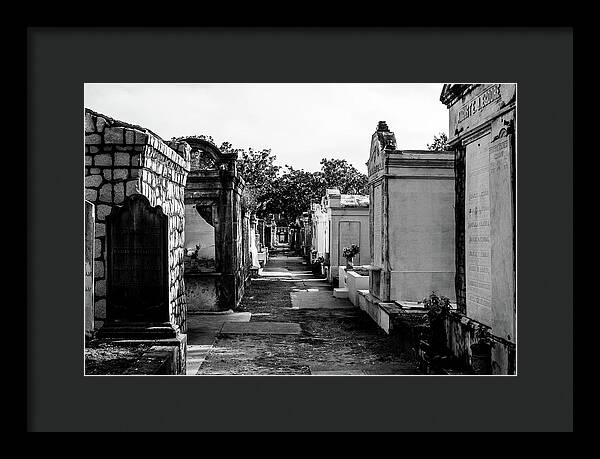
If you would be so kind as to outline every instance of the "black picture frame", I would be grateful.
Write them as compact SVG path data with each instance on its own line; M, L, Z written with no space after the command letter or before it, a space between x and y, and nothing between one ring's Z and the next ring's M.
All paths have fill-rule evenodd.
M34 256L28 261L27 336L27 428L31 431L559 431L573 429L573 32L571 28L514 29L416 28L290 28L77 28L73 29L36 27L27 30L28 104L28 251ZM117 82L516 82L518 86L519 145L517 262L519 319L518 377L512 377L201 377L83 377L83 214L82 210L83 82ZM50 194L55 205L47 205Z

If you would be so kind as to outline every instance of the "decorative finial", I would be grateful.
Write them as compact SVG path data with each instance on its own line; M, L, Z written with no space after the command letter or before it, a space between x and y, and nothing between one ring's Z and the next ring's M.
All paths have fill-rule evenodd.
M377 131L389 131L388 125L387 125L386 121L380 121L378 122Z

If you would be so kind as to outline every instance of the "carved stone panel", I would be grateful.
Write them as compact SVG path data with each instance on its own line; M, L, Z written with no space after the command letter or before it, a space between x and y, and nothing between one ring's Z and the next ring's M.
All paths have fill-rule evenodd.
M129 197L123 206L115 206L107 218L107 251L108 261L107 284L107 322L165 322L169 320L168 259L167 217L162 211L161 206L152 207L145 196L137 194Z

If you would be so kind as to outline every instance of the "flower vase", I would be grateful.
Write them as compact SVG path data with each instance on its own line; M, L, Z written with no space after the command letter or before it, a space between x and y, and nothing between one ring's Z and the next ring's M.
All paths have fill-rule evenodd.
M348 257L350 258L346 258L346 269L348 270L352 270L354 268L353 263L353 257Z

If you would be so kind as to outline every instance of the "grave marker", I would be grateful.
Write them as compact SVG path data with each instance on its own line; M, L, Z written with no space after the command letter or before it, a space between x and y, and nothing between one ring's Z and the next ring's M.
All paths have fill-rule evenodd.
M169 322L167 218L160 206L152 207L145 196L137 194L129 197L123 206L115 206L107 217L108 274L107 279L107 321L111 323L128 322Z

